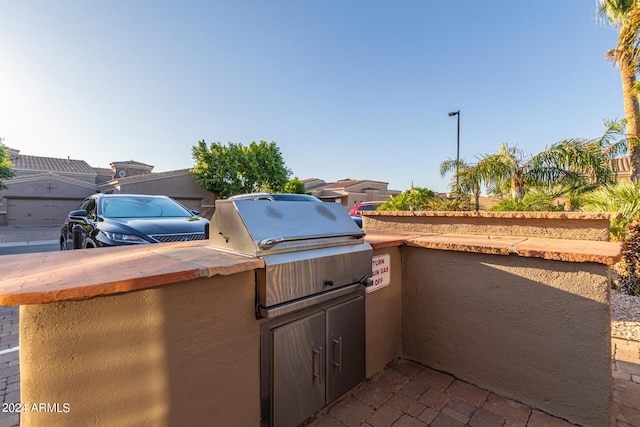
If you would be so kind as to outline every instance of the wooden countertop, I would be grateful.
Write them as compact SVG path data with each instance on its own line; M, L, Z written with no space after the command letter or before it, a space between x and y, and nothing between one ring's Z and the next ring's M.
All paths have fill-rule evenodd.
M184 281L221 275L228 275L263 268L265 263L260 259L241 256L218 251L208 247L201 242L192 242L129 247L120 247L58 252L53 252L2 256L2 264L0 280L0 305L40 304L60 301L86 299L99 296L145 289ZM622 249L619 243L605 242L495 236L440 234L423 234L377 231L368 231L366 239L374 249L405 245L433 249L531 257L573 262L590 262L612 265L620 259Z

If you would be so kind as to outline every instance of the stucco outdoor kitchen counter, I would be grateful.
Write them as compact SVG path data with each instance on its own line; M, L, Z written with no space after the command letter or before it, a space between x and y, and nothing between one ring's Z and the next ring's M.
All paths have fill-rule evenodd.
M15 305L38 304L60 301L86 299L99 296L145 289L214 275L229 275L265 267L261 259L235 255L211 249L197 241L182 243L153 245L142 247L120 247L68 252L41 253L3 256L0 283L0 305ZM425 247L431 249L511 255L577 262L593 262L611 266L621 258L621 244L602 241L587 241L497 236L405 233L401 232L368 231L366 239L375 249L405 245Z
M151 245L143 247L118 247L59 252L2 256L2 275L0 279L0 305L16 305L48 303L57 301L87 299L91 297L145 289L205 277L220 275L229 275L264 267L262 259L244 257L214 250L204 246L202 240L193 242Z

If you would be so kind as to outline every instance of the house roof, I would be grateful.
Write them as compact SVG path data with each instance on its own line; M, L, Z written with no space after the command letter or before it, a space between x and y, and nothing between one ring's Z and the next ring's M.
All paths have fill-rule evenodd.
M115 161L110 164L113 166L121 166L119 167L126 166L141 167L151 169L155 168L153 167L155 166L139 162L132 160L128 160L130 161Z
M171 177L175 176L186 175L191 174L191 169L177 169L172 171L162 172L155 172L149 173L142 175L134 175L116 178L111 180L106 184L117 182L122 183L129 182L142 181L146 181Z
M108 168L103 168L95 167L97 168L93 168L97 175L104 176L110 176L110 178L113 174L113 170Z
M386 186L388 183L380 181L370 180L361 180L347 179L343 179L332 183L328 183L314 188L315 189L347 189L353 186L369 182L382 184Z
M613 166L613 170L618 173L626 173L630 172L630 156L624 156L626 157L615 158L610 160L610 165Z
M69 158L65 159L47 157L23 155L19 154L11 159L16 170L37 171L46 171L83 174L96 175L96 170L83 160L74 160Z
M95 189L95 185L86 181L76 179L61 175L56 174L52 172L41 172L43 173L38 173L21 176L18 176L5 180L4 183L10 186L11 185L30 182L35 182L43 180L56 181L63 182L86 188Z
M134 175L126 177L119 177L111 180L100 185L100 187L105 187L114 185L119 184L145 181L161 179L165 178L191 174L191 169L178 169L180 170L167 171L165 172L151 173L139 175Z

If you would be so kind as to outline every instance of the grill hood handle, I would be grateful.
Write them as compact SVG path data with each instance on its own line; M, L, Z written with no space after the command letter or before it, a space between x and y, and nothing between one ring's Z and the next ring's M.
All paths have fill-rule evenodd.
M360 239L364 237L365 233L366 232L362 231L357 233L343 233L333 234L313 235L307 236L285 237L277 237L264 239L257 243L259 247L264 250L269 249L276 245L281 243L288 242L308 240L314 240L331 238L346 237L350 237L356 239Z

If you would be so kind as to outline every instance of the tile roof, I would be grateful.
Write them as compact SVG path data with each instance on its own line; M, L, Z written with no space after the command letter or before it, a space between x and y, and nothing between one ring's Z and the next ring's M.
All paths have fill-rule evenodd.
M132 160L128 160L130 161L117 161L111 162L112 167L113 166L117 165L118 166L132 166L148 168L152 169L155 167L152 165L150 165Z
M614 167L613 170L619 173L631 172L630 171L630 159L629 155L624 157L616 158L610 160L610 165Z
M24 155L18 154L12 161L16 170L37 171L47 171L73 173L95 175L96 171L89 164L82 160L65 159L45 157Z
M113 170L108 168L104 168L94 167L93 169L96 173L97 175L104 176L113 176Z

